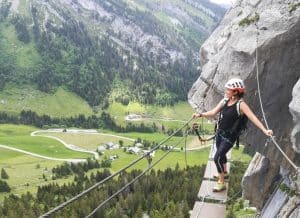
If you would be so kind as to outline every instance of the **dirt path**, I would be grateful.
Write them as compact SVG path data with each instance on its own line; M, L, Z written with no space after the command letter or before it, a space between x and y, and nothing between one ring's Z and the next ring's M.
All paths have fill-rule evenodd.
M96 152L81 148L71 144L68 144L59 138L54 136L38 135L36 134L41 133L59 133L63 132L63 129L51 129L49 130L38 130L31 133L30 135L34 137L44 137L53 139L58 141L64 145L67 148L71 150L80 152L89 153L94 155L95 159L99 159L99 154ZM0 148L8 149L14 151L15 151L29 155L40 158L50 160L58 161L73 162L73 163L84 162L87 160L85 159L69 159L55 158L37 154L20 149L15 148L5 145L0 145ZM116 137L121 139L125 139L130 141L134 141L134 139L115 135L112 134L98 133L97 130L75 130L71 129L73 130L67 130L67 133L89 134L98 134L108 136Z
M57 137L53 136L41 135L36 135L39 133L62 133L64 129L51 129L47 130L38 130L31 133L30 135L34 137L44 137L53 139L58 141L64 145L67 148L74 151L88 153L93 154L96 159L99 159L99 154L96 152L81 148L71 144L68 144L64 141ZM36 157L49 160L62 161L78 163L79 162L84 162L87 160L85 159L70 159L54 158L30 152L20 149L15 148L5 145L0 145L0 148L8 149L30 155ZM100 133L95 130L75 130L71 129L73 130L67 130L66 133L90 134L96 134L115 137L132 141L135 139L114 135L112 134ZM212 145L207 143L201 145L201 144L197 138L196 138L191 141L188 146L187 151L200 150L208 147Z
M67 148L71 150L72 150L85 153L89 153L94 155L95 159L99 159L99 154L97 152L88 150L86 149L81 148L71 144L68 144L59 138L54 136L41 135L37 135L35 134L40 133L57 132L62 132L62 130L58 131L59 130L53 131L55 130L39 130L34 132L33 133L32 131L31 136L38 137L44 137L53 139L58 141L64 145ZM83 130L78 130L81 131Z
M174 122L180 122L184 123L188 121L183 120L179 120L175 119L162 117L158 118L144 117L141 115L135 114L131 114L126 116L125 115L125 120L128 121L132 121L132 122L136 121L151 120L163 121Z
M38 130L31 133L31 136L38 137L45 137L53 139L58 141L64 145L68 149L80 152L89 153L93 155L94 155L95 159L99 159L99 155L97 152L85 149L72 144L69 144L57 137L53 136L41 135L36 135L39 133L46 133L44 134L51 133L62 133L64 129L50 129L48 130ZM97 134L106 136L110 136L114 137L131 141L134 141L134 139L111 134L101 133L97 132L97 130L89 129L91 130L82 130L70 129L66 129L66 134L70 133L81 134Z
M15 148L4 145L0 145L0 149L1 148L12 150L15 151L29 155L40 158L50 160L60 161L69 162L77 163L80 162L84 162L87 160L85 159L64 159L48 157L43 155L41 155L34 153L30 152Z

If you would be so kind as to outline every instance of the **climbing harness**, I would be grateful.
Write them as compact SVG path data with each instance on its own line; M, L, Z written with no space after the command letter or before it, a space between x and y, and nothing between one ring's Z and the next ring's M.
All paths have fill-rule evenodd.
M201 143L201 145L205 144L205 142L209 141L215 138L215 134L212 136L208 138L204 138L206 137L200 135L199 130L199 125L198 123L194 123L193 122L192 127L193 132L195 132L198 138ZM202 125L203 127L203 124ZM202 130L202 127L201 128Z

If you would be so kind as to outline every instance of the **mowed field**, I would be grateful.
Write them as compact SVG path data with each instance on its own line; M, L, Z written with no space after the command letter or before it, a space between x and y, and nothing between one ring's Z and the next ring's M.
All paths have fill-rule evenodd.
M53 139L42 137L34 137L30 136L31 132L38 130L32 127L21 125L0 125L0 145L5 145L10 147L15 148L45 156L56 158L84 158L91 157L91 155L79 152L74 151L67 149L64 145L57 141Z
M195 111L187 102L180 102L172 106L167 106L161 107L163 106L149 105L143 105L136 102L131 102L126 106L119 103L114 102L108 107L107 111L114 119L118 125L125 126L127 121L125 121L125 117L130 114L135 114L142 115L145 119L138 121L133 121L133 123L137 124L144 123L145 125L152 126L154 122L159 129L162 125L167 128L177 129L190 119ZM198 119L194 121L200 122L203 124L204 128L211 132L213 131L214 125L205 121L207 120Z
M63 179L52 180L52 168L64 162L53 160L47 160L35 157L18 152L0 148L0 168L4 168L10 177L7 182L12 189L11 193L15 194L19 195L28 191L34 193L37 191L37 187L43 185L54 182L61 184L71 182L74 176L70 176ZM88 154L74 151L65 148L63 144L53 139L42 137L31 137L30 133L37 130L36 128L22 125L0 125L0 143L9 146L50 157L61 158L87 158L93 156ZM73 144L79 147L91 150L95 150L100 145L110 142L117 143L121 140L124 142L124 146L131 146L134 140L138 138L159 143L168 136L158 133L151 134L149 133L127 133L119 134L107 131L105 132L112 135L93 134L57 133L43 133L44 135L57 137L69 144ZM166 144L175 146L180 140L180 143L176 146L180 149L170 152L154 169L158 170L163 170L169 167L174 169L178 162L180 168L185 168L186 164L190 166L206 164L207 162L210 147L206 146L210 144L203 145L198 141L196 136L188 136L186 145L189 148L201 147L202 149L184 152L185 140L181 137L175 137ZM114 155L118 155L118 158L112 162L111 171L114 172L124 167L141 156L127 153L123 148L114 150L105 150L99 161L104 158L108 158ZM241 153L242 149L233 151L233 158L243 159L249 161L251 157ZM128 170L135 169L145 169L148 165L147 160L143 159ZM159 149L155 153L152 163L158 159L167 152ZM4 197L10 193L2 193L0 196L0 202ZM88 172L88 175L102 169L96 169ZM43 175L46 177L47 181L43 180ZM126 137L130 139L121 138L119 137ZM104 131L99 130L100 133Z
M38 186L44 185L48 183L55 182L61 184L72 181L73 176L64 179L52 180L52 174L51 170L56 166L63 163L62 161L42 159L18 152L0 148L0 168L4 168L9 175L8 184L12 189L11 193L19 195L28 191L35 193ZM12 147L50 157L61 158L84 158L93 157L91 155L70 150L66 148L59 142L53 139L42 137L31 137L30 133L38 130L34 127L19 125L0 125L0 144L6 145ZM97 146L109 142L118 143L121 139L126 147L133 144L132 140L105 135L91 134L81 134L43 133L46 135L50 135L58 137L68 143L87 149L95 150ZM127 154L122 148L115 150L106 150L104 154L100 158L109 157L116 154L120 157L112 162L112 172L117 171L141 156L133 154ZM185 167L185 153L182 151L175 151L170 153L167 157L156 166L156 169L165 169L168 167L175 167L177 163L182 167ZM186 155L188 165L197 165L206 163L209 150L204 149L199 151L187 152ZM143 134L133 133L120 135L134 139L140 138L155 139L157 142L166 137L162 134ZM144 159L134 166L134 169L145 169L148 164ZM153 161L157 160L161 155L165 154L165 151L157 150ZM183 141L177 147L184 147ZM0 201L6 194L0 194ZM47 182L43 178L43 173L47 177ZM181 138L176 137L173 144ZM90 173L97 170L92 170Z
M18 195L28 192L36 193L38 186L46 185L50 182L56 182L59 184L70 182L73 178L73 177L66 178L53 181L51 178L52 174L51 169L63 162L57 161L45 160L40 158L32 157L32 156L0 148L0 168L4 168L9 176L9 180L5 180L11 188L11 193L0 193L0 201L3 201L4 196L8 195L12 193ZM43 178L43 173L46 176L47 180L46 182Z
M112 142L113 144L119 143L120 139L122 142L123 140L124 146L129 146L134 144L135 139L126 138L121 136L119 137L116 135L114 136L115 133L107 134L103 133L105 134L98 133L100 134L79 133L67 133L69 132L63 133L64 132L58 133L54 133L48 132L50 133L40 133L37 135L53 136L58 138L69 144L75 145L78 147L84 148L90 150L96 150L98 146Z

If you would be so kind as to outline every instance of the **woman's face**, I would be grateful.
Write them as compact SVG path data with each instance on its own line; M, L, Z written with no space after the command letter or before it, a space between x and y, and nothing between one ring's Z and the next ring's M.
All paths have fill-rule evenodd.
M226 88L225 91L225 96L226 98L230 98L236 94L235 91L234 91L230 89Z

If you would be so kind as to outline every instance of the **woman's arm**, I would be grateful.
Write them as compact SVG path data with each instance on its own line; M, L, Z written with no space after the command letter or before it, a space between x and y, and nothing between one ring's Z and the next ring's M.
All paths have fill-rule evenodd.
M243 101L240 104L240 108L241 112L247 116L260 130L262 130L263 133L268 136L272 136L273 135L273 131L265 128L265 127L262 123L256 116L252 111L248 105Z
M195 113L193 114L193 118L206 117L214 117L222 108L224 103L224 99L220 101L216 107L209 111L201 113Z

